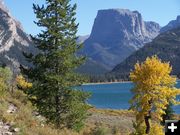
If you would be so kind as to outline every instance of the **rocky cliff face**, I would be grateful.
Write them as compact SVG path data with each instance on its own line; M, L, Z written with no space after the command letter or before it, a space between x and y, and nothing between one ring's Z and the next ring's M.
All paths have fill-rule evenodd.
M109 9L107 10L99 10L96 18L95 19L91 34L89 38L84 42L84 48L83 53L84 53L95 61L110 69L114 67L114 66L122 61L132 53L142 47L145 43L149 42L159 34L160 28L159 24L158 24L154 22L144 22L140 13L136 11L132 11L125 9Z
M5 64L11 67L15 72L18 71L19 64L28 65L28 64L23 56L22 52L34 52L35 50L32 45L32 43L29 38L27 34L23 32L23 30L21 24L12 17L8 10L5 6L2 0L0 0L0 41L0 65Z
M168 31L172 29L174 29L178 27L180 27L180 15L178 16L177 16L176 20L174 20L170 21L167 25L160 29L162 30L160 31L161 33L164 32Z

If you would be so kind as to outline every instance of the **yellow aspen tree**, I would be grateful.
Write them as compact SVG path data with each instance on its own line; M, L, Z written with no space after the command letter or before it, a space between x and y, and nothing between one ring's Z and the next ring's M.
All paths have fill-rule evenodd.
M143 123L145 123L146 129L144 133L149 134L151 129L150 124L150 120L152 116L152 112L154 112L154 117L160 121L162 120L162 115L166 113L164 111L169 103L170 102L174 104L179 104L176 100L176 96L180 94L180 90L175 87L176 81L176 77L171 76L170 74L172 70L172 68L168 62L163 62L156 56L151 56L153 57L149 57L142 63L136 63L134 69L135 70L130 73L130 78L134 84L134 86L132 90L133 96L131 100L130 101L131 105L131 109L132 109L137 112L136 113L136 121L139 126Z
M25 79L22 75L20 75L16 77L17 88L18 87L20 89L25 90L32 87L32 83L30 83L27 81Z

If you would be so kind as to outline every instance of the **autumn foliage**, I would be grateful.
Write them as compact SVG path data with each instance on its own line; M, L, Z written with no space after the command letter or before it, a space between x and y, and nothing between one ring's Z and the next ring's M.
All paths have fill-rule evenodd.
M32 87L32 83L30 83L27 81L25 79L22 75L20 75L16 77L16 79L17 87L23 90L25 90Z
M165 62L163 62L155 56L148 58L142 63L137 63L135 66L135 70L130 73L130 77L131 79L134 83L134 88L131 90L134 95L131 101L130 100L131 105L131 109L135 110L137 113L136 117L136 121L138 126L141 126L141 123L145 123L146 127L145 133L150 133L150 120L152 116L152 112L155 114L154 117L160 121L162 120L162 115L165 114L165 110L169 103L178 104L177 100L176 102L176 97L179 93L180 95L180 90L176 88L175 87L176 82L176 78L170 75L172 68L169 63Z

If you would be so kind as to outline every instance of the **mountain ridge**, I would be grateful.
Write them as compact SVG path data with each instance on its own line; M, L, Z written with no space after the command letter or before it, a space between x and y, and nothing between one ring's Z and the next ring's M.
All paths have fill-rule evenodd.
M126 58L134 52L143 47L145 43L149 42L156 37L159 33L161 27L157 23L150 21L143 21L141 14L137 11L131 11L127 9L104 9L99 10L93 26L91 34L86 36L79 36L77 40L78 43L84 43L84 48L80 53L88 57L88 61L77 70L84 73L87 71L89 74L98 74L97 71L104 73L110 71L115 65L120 63ZM24 31L20 22L19 22L12 16L2 0L0 0L0 15L1 19L0 24L0 65L4 64L10 66L14 71L19 71L19 64L29 66L29 64L24 57L22 53L23 52L35 53L37 51L32 42L30 38ZM94 73L92 69L97 70Z
M178 15L175 20L170 21L168 24L161 28L160 32L162 33L175 28L180 27L180 15Z
M25 59L23 56L22 52L32 52L30 53L36 52L36 50L32 45L32 43L29 36L25 33L20 22L19 22L15 19L12 16L2 0L0 2L0 19L1 17L0 26L0 65L2 65L4 64L10 67L14 72L18 72L19 70L19 66L20 64L29 66L29 64Z
M116 76L122 77L127 76L125 77L129 76L130 71L134 69L134 65L138 62L142 62L148 57L152 57L150 56L156 55L163 61L169 62L170 60L170 63L173 69L172 74L175 75L179 75L180 73L180 64L177 63L180 63L180 27L179 27L163 33L162 33L155 38L152 42L148 43L142 48L135 52L126 59L121 63L116 66L109 74L112 74Z

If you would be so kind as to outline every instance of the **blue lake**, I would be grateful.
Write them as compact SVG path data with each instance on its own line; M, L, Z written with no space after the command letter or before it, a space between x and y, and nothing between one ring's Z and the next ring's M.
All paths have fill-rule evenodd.
M83 85L82 87L84 91L91 92L92 94L90 98L88 99L88 103L96 107L96 108L111 109L128 109L130 105L128 102L131 99L132 95L130 89L131 89L133 85L131 82L126 82L128 83L121 83L103 84L97 84ZM174 106L173 108L175 112L176 113L180 114L180 106ZM180 88L180 82L178 82L176 86L178 88ZM180 96L178 96L177 99L180 100Z

